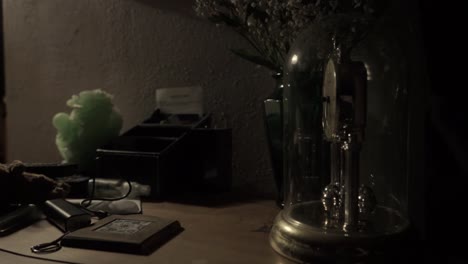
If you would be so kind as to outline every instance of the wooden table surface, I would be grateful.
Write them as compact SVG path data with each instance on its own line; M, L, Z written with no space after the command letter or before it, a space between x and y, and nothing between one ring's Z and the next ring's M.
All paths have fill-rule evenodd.
M63 247L60 251L49 254L37 255L30 252L30 246L50 241L62 235L60 230L50 224L46 220L42 220L28 227L8 236L0 238L0 248L9 250L24 254L42 257L50 259L81 263L115 264L120 263L138 264L142 263L163 264L227 264L231 263L274 264L289 264L293 263L273 252L268 241L268 230L279 211L272 200L262 200L215 206L205 206L166 202L158 203L143 203L144 214L170 218L179 220L185 230L148 256L144 256L109 252ZM0 251L0 263L51 263L48 261L43 261L17 256Z

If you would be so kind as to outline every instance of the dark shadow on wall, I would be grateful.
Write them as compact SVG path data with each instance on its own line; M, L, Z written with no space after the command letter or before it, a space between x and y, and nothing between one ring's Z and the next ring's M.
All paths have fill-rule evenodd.
M195 17L196 15L193 9L194 3L195 5L195 0L169 0L171 1L163 0L132 0L146 5L155 8L181 14L181 15L185 15Z
M461 3L446 4L436 0L419 0L422 11L423 32L430 82L430 108L427 114L426 123L425 164L425 200L427 208L425 216L426 220L426 240L432 256L436 255L439 259L430 259L439 263L467 263L466 247L458 239L468 237L468 230L465 226L465 220L461 216L466 209L468 204L467 188L468 184L468 141L466 136L468 132L467 121L468 110L466 96L463 95L466 90L466 67L454 66L466 62L467 53L458 47L466 47L466 40L457 37L459 32L458 25L462 25L466 19ZM442 14L450 14L443 19L437 19Z
M5 75L4 52L4 44L3 35L4 31L3 26L3 2L4 1L0 0L0 164L6 161L6 120L6 106L4 101L5 93Z

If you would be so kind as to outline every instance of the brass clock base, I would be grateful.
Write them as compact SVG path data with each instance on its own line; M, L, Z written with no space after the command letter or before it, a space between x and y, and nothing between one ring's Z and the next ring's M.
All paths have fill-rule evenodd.
M273 249L280 254L299 263L308 263L315 260L330 261L342 259L351 260L357 260L366 258L371 251L378 248L394 242L402 238L409 226L409 222L395 211L385 207L377 207L371 222L376 223L367 230L359 230L352 232L346 232L341 229L325 227L325 217L310 217L313 221L309 222L305 219L300 219L300 215L324 215L321 202L308 202L291 206L290 209L281 211L275 220L274 225L270 233L270 243Z

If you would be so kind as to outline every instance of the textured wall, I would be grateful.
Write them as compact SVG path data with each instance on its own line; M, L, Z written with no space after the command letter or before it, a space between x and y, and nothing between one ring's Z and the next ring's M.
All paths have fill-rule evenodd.
M28 162L56 162L61 160L54 143L56 132L50 122L54 114L61 111L69 111L64 103L71 95L83 90L101 88L115 95L115 103L124 116L124 131L146 118L154 109L154 90L159 87L171 87L201 84L205 90L205 109L214 113L217 127L233 127L233 169L235 186L249 188L264 194L273 193L274 185L270 172L260 108L261 101L271 90L274 85L269 72L240 59L229 52L228 47L237 47L245 45L239 37L227 29L218 28L208 22L189 14L191 2L179 0L167 5L167 1L121 0L4 0L7 98L8 114L8 160L18 159Z

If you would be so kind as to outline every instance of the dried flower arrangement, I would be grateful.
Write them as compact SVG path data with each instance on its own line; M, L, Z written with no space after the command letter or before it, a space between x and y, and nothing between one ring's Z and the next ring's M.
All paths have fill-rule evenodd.
M251 46L253 50L231 49L235 54L247 60L276 72L280 72L290 47L297 36L304 28L314 21L332 14L343 13L360 13L364 15L374 15L384 1L379 0L263 0L196 0L194 8L198 16L204 17L217 24L223 24L233 29L243 37Z

